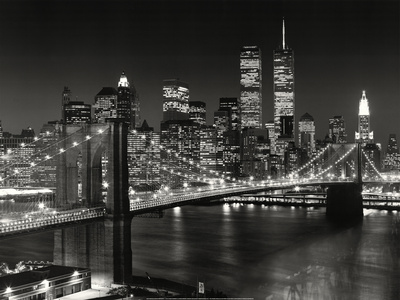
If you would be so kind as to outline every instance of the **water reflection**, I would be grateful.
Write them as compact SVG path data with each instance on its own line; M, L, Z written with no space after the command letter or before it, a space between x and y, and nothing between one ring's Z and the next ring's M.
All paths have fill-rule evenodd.
M379 220L372 218L383 216L381 211L370 212L370 217L353 227L347 228L327 238L283 252L278 258L273 261L268 269L269 274L273 277L266 283L258 287L259 297L270 300L282 299L400 299L400 290L398 286L399 278L399 267L400 249L399 244L400 224L398 212L392 217L393 222L387 226L387 220L383 219Z
M400 213L365 210L363 221L354 226L339 226L326 220L325 209L298 208L294 209L288 207L255 205L251 207L236 205L217 205L213 206L186 206L179 209L167 210L163 219L135 218L132 223L133 274L143 276L148 272L156 277L162 277L195 285L197 276L205 279L207 289L220 290L232 297L249 297L260 299L400 299L399 287L400 277ZM35 235L1 241L0 246L0 259L11 266L22 260L53 260L53 234L45 233L40 235Z

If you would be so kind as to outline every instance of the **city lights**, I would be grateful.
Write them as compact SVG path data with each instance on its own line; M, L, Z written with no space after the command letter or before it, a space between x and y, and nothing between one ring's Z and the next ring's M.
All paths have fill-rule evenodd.
M368 299L397 293L398 238L400 234L400 155L396 137L398 90L398 5L388 1L345 4L341 1L212 1L143 1L139 3L98 1L84 5L79 1L48 1L25 5L6 0L3 5L2 118L0 125L0 242L3 253L1 298L59 299L71 295L77 299L107 296L124 298L169 297L283 299L295 298L336 299L343 297ZM21 260L19 267L9 268L5 261ZM23 264L29 275L16 274ZM389 135L389 144L382 142Z

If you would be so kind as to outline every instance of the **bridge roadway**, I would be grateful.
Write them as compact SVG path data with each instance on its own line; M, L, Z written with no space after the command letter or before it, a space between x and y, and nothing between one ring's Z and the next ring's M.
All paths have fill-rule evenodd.
M38 212L9 214L4 218L0 220L0 238L13 237L22 235L63 228L80 224L89 223L103 220L107 214L105 207L97 207L93 208L85 208L62 211L59 212L55 210L48 212L42 211ZM233 196L245 193L255 193L273 188L272 187L261 183L243 186L227 185L225 187L215 186L214 189L204 189L174 191L173 195L165 195L153 200L135 202L131 202L130 211L132 216L143 214L156 210L160 210L194 203L216 199L227 196ZM278 183L275 188L291 187L295 184Z
M41 232L48 229L57 229L95 221L104 219L105 213L105 207L99 207L97 208L92 208L88 209L86 208L70 210L59 212L54 211L47 213L44 212L40 213L33 213L13 216L11 215L6 219L1 220L0 227L0 238L9 237L14 237L20 235L35 233Z
M216 186L212 189L207 188L197 189L192 188L190 189L175 191L172 195L159 196L158 198L145 201L131 201L130 208L130 214L133 216L144 214L157 210L161 210L194 203L206 202L224 197L229 197L272 190L289 189L298 186L327 186L339 183L339 181L323 181L319 179L315 180L285 180L254 182L245 185L235 184L228 184L224 186ZM92 222L101 221L105 218L107 214L104 207L97 207L93 208L84 208L64 211L40 212L17 214L13 217L10 213L5 219L0 220L0 238L13 237L21 235L35 233L47 230L52 230ZM342 183L353 183L350 181L340 181ZM370 204L369 207L383 207Z

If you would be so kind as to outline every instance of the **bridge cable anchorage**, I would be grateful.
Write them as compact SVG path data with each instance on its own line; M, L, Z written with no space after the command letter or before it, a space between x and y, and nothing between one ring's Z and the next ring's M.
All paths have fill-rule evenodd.
M56 134L56 131L50 132L46 132L46 135L39 138L38 137L34 138L34 141L28 144L22 143L18 149L9 152L1 157L0 158L4 160L9 160L11 161L0 168L0 173L10 173L10 175L6 176L0 176L0 182L3 182L7 179L9 179L15 175L20 173L20 171L36 167L41 164L52 159L61 154L87 141L96 136L104 133L108 128L104 130L100 130L96 133L92 135L87 135L84 140L78 141L73 142L71 146L65 149L63 148L57 148L58 145L69 139L73 138L73 136L81 132L84 128L80 128L80 129L68 135L62 139L57 139L57 141L35 152L32 146L32 152L30 156L22 155L22 151L17 151L23 148L34 145L47 138L52 134ZM10 155L14 152L20 152L21 156L16 159L11 160L12 156ZM15 168L13 172L9 172L13 167ZM15 165L23 167L14 167ZM52 151L53 153L49 152Z

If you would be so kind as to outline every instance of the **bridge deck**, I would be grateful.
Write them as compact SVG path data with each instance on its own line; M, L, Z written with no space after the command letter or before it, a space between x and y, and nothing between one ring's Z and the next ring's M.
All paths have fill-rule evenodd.
M131 217L174 207L204 202L208 202L218 199L223 199L228 202L259 203L271 205L326 206L326 200L323 194L298 193L296 194L288 193L283 195L267 194L257 194L263 192L275 190L286 190L298 186L332 185L342 183L337 181L323 182L315 180L311 182L304 182L288 181L261 183L243 186L244 185L230 185L213 189L181 190L172 194L161 197L145 201L131 201L130 210ZM107 215L104 207L98 207L94 208L84 208L58 212L55 210L51 213L43 213L32 214L28 216L20 213L13 217L9 217L0 221L0 238L32 233L45 230L52 230L67 226L102 220ZM392 209L400 209L400 198L390 196L366 194L363 203L364 208ZM238 197L245 194L255 194L258 195L245 196Z

